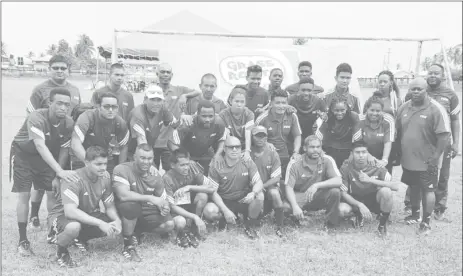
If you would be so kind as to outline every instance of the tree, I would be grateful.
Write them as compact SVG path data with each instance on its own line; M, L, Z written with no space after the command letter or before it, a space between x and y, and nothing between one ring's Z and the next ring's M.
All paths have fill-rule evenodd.
M84 34L83 34L79 36L79 40L77 44L75 45L74 50L75 55L77 59L81 66L86 67L90 66L88 65L93 65L93 62L91 62L93 54L94 54L95 50L93 41L92 41L88 35Z
M7 55L6 50L6 45L2 40L1 44L2 56Z
M433 62L433 59L430 57L424 57L426 58L422 61L421 66L421 67L423 71L427 71Z
M39 55L39 57L45 57L45 53L41 52Z
M57 54L58 50L58 46L56 44L53 44L49 45L49 46L46 52L48 55L52 55L52 56Z
M293 45L303 45L307 43L308 39L302 38L296 38L294 39L293 40Z
M27 55L28 58L31 59L36 56L35 55L32 51L29 51L29 53Z
M63 54L63 55L68 53L69 51L69 44L66 40L62 39L58 42L58 46L57 53L59 54Z

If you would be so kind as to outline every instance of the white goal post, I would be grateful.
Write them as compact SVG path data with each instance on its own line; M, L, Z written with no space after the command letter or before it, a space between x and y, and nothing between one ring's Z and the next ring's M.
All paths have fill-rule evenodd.
M218 37L229 38L274 39L296 39L319 40L335 40L358 41L365 41L408 42L417 42L417 54L415 68L415 73L420 72L420 59L422 50L423 42L434 41L438 41L442 52L446 77L449 87L454 90L449 61L446 55L444 44L440 38L424 38L420 39L404 38L385 38L363 37L332 37L298 36L299 37L284 35L268 35L246 34L215 33L188 32L166 31L144 30L133 30L115 29L114 31L112 45L112 52L111 59L112 63L117 63L118 59L117 55L118 33L136 33L157 35L195 36Z

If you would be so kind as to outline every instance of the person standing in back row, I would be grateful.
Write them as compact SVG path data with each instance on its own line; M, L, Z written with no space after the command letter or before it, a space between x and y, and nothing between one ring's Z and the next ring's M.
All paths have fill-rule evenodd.
M122 64L117 63L110 66L110 75L109 84L95 91L92 96L91 101L92 104L96 105L98 104L98 100L103 94L108 92L114 94L117 98L119 103L118 114L125 120L123 121L129 122L129 115L134 107L134 102L133 95L122 87L123 81L124 83L125 70Z
M202 92L202 94L196 97L188 99L186 103L186 109L185 113L188 115L195 115L197 111L199 102L203 100L211 101L214 104L216 113L219 114L223 110L227 108L224 102L220 99L214 96L214 94L217 88L217 78L213 74L207 73L201 78L201 82L199 86Z
M288 86L285 90L288 94L292 95L298 93L300 89L300 85L302 80L306 80L312 76L312 64L308 61L303 61L299 63L298 68L298 72L299 82L293 84ZM318 86L314 84L313 93L316 94L323 93L324 89L320 86Z

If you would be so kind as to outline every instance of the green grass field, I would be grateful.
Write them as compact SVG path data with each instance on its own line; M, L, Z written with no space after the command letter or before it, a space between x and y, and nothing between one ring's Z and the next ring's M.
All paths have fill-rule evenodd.
M403 223L403 196L405 192L405 186L394 195L394 207L392 215L392 223L389 227L389 236L384 240L377 237L374 233L377 225L376 221L368 223L363 229L357 230L342 227L333 235L328 235L320 229L322 223L319 213L308 217L302 229L285 228L286 238L281 240L275 235L271 224L265 223L261 230L261 238L255 241L248 240L242 232L241 228L234 228L224 233L219 233L211 228L207 240L197 249L181 249L174 245L163 242L156 236L148 236L146 241L139 249L139 253L144 260L142 263L127 263L121 255L122 239L99 239L91 242L91 252L84 255L71 248L71 254L80 266L75 269L61 269L52 261L56 248L46 243L45 207L41 211L42 231L36 232L29 230L28 235L36 255L29 259L19 257L16 253L18 234L15 209L16 197L10 192L12 184L8 179L8 163L10 143L25 118L25 106L34 85L42 81L41 79L19 79L3 78L2 83L2 106L3 110L2 139L2 215L2 275L9 275L210 275L462 275L462 190L461 155L452 161L452 168L449 191L449 209L446 215L450 222L431 222L432 232L429 236L423 237L416 234L417 226L408 226ZM89 85L90 81L75 81L85 101L91 97L91 92L83 89ZM394 178L400 178L401 170L397 166L394 170ZM142 95L136 94L136 102L140 102ZM457 89L461 97L461 83ZM371 93L370 89L364 93Z

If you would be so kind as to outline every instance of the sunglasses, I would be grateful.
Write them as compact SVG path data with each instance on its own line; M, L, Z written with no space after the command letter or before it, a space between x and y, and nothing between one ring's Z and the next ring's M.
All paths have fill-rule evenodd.
M116 110L120 107L117 105L102 105L102 107L106 110L111 110L109 109Z
M411 88L410 91L415 92L415 91L420 92L424 90L423 88L415 87L413 88Z
M62 67L54 66L55 67L50 67L55 71L59 71L57 70L65 71L69 68L65 67Z
M231 146L224 146L227 148L234 150L240 150L241 149L241 145L233 145Z

